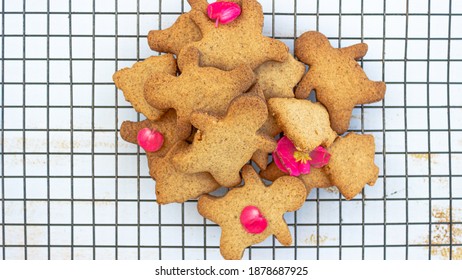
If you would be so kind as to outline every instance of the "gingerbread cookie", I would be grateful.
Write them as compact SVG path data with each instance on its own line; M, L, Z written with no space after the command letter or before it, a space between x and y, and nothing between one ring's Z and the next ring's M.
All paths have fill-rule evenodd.
M121 137L126 141L134 144L138 144L137 137L139 131L145 128L154 129L158 131L162 134L164 139L162 147L158 151L154 152L146 152L147 156L151 156L154 158L159 158L164 157L167 153L173 146L177 142L182 139L178 138L178 134L176 132L176 122L177 118L176 114L174 110L168 110L160 119L156 121L152 121L147 119L139 122L125 121L121 124L120 133Z
M259 174L261 178L272 182L279 178L283 176L287 176L287 174L280 170L277 165L273 162L271 162L267 167L265 170L261 170Z
M270 111L275 117L278 124L282 129L287 137L292 140L292 141L298 150L308 152L321 145L327 147L334 142L337 135L330 127L329 116L327 111L321 103L314 103L308 100L302 100L291 98L273 98L268 101Z
M267 101L272 98L280 97L283 98L294 98L294 94L293 89L303 76L305 72L305 65L297 61L292 55L288 53L288 58L283 62L267 61L255 70L257 77L257 85L263 90L264 96ZM282 130L278 125L273 115L269 114L267 121L262 127L261 132L273 137L277 136ZM259 168L263 170L266 169L268 162L268 153L261 151L257 151L252 158Z
M329 163L324 168L330 179L333 185L337 187L342 194L347 200L351 199L359 193L363 189L366 184L373 186L378 178L379 168L374 164L375 150L375 144L373 135L359 135L354 133L350 133L343 137L339 138L327 149L331 155Z
M171 77L176 76L177 68L176 61L173 55L169 54L159 56L153 56L146 59L144 61L135 63L131 68L125 68L118 71L113 75L113 79L116 86L123 91L126 100L131 103L134 108L137 112L141 113L151 120L156 120L160 118L164 112L163 110L159 110L149 105L144 98L144 84L153 73L162 73Z
M298 210L303 204L307 195L306 190L301 181L295 177L285 176L277 180L270 186L266 187L261 180L255 171L251 166L245 165L242 172L244 180L244 186L233 188L223 197L215 197L208 195L200 196L198 203L198 209L200 214L218 224L222 230L220 241L220 252L225 259L241 259L245 248L257 243L261 242L271 235L275 236L282 245L289 246L292 242L292 237L287 225L283 217L284 213Z
M181 141L175 144L163 158L158 158L148 157L149 168L151 177L156 179L156 199L159 204L166 204L174 202L182 203L188 200L196 198L203 194L212 192L218 189L220 186L214 179L210 173L202 172L189 174L181 172L175 168L172 159L176 153L181 151L188 147L188 143Z
M199 67L200 54L198 50L193 48L188 48L188 52L179 58L178 64L182 69L182 74L177 77L161 73L156 73L152 75L145 85L145 97L148 103L154 107L163 110L173 108L176 110L178 118L177 122L179 134L183 137L188 136L191 132L191 127L190 116L193 111L201 111L217 115L224 115L232 99L248 90L255 80L255 76L252 70L247 65L242 65L231 71L224 71L211 67Z
M213 66L225 70L231 70L243 64L247 64L253 69L270 60L282 62L287 59L288 47L282 42L262 35L263 21L264 19L261 5L255 0L242 0L241 13L239 17L232 22L225 25L221 25L217 28L212 20L203 12L195 10L191 11L191 17L201 31L203 38L199 41L190 44L200 50L203 55L201 63L205 66ZM187 51L185 48L181 50L179 58Z
M223 117L218 117L202 112L194 112L191 116L191 122L198 129L193 142L189 147L175 156L173 160L179 170L189 173L194 173L208 171L222 186L231 187L238 185L241 181L239 172L244 165L250 160L254 152L259 149L269 153L275 149L276 143L273 139L257 132L266 120L268 113L265 101L258 96L246 94L233 100L229 107L227 114Z
M386 87L385 83L370 81L360 66L356 61L364 56L367 51L367 44L363 43L344 48L336 49L331 46L327 38L322 33L311 31L303 34L295 41L295 52L297 57L303 62L310 66L308 72L302 80L296 90L296 98L307 98L312 90L316 90L316 97L329 111L331 126L338 134L343 134L349 127L352 110L356 105L377 102L384 98Z
M305 72L306 68L304 64L298 61L289 53L287 53L287 58L283 62L269 61L264 63L255 70L257 77L257 82L262 89L267 101L271 98L294 98L294 88L301 80Z
M156 180L156 196L158 204L165 204L175 202L181 203L187 200L196 198L202 194L212 192L220 187L210 174L204 172L193 174L186 174L176 170L171 160L175 153L187 146L186 142L182 141L177 137L176 128L176 116L175 112L172 108L164 114L158 121L154 121L146 120L139 122L124 121L121 126L120 134L123 139L130 143L137 144L137 136L139 131L145 128L154 129L162 133L164 140L162 148L155 152L146 152L151 177Z
M178 55L182 48L190 43L198 41L203 38L200 30L190 17L190 11L179 16L175 23L170 27L164 30L151 30L147 37L149 46L153 50L161 52L171 53ZM206 0L188 0L189 3L193 10L197 10L205 13L208 4Z

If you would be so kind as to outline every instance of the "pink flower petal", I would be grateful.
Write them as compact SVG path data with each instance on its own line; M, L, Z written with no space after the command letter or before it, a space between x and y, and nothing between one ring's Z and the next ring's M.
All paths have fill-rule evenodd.
M154 129L145 128L140 130L139 131L137 136L138 144L147 152L155 152L159 150L162 146L164 141L164 137L161 133Z
M285 173L289 173L287 169L282 162L279 156L276 152L273 152L272 157L273 155L273 160L276 165L281 171Z
M331 156L325 148L321 146L319 146L309 153L312 160L310 160L310 163L312 167L317 168L321 168L326 165L327 165L330 159L330 155Z
M216 20L216 25L214 26L218 27L219 23L226 24L231 22L237 18L241 13L241 9L239 5L233 2L216 2L208 5L207 10L208 15L210 19L215 20Z
M292 142L288 137L284 136L278 142L277 147L273 155L275 163L282 172L288 173L292 176L299 176L302 174L308 174L310 171L310 165L308 161L304 163L295 159L294 154L297 150Z
M267 227L268 223L266 219L262 214L258 208L254 206L246 206L242 211L240 217L240 219L241 223L246 231L253 234L258 234L263 232Z

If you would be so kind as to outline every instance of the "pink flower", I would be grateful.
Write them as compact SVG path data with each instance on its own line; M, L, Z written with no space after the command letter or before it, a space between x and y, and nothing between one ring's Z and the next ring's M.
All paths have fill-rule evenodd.
M310 165L315 168L321 168L326 165L327 165L329 161L331 156L324 147L320 146L319 146L310 152L311 162L310 160Z
M258 234L262 232L266 229L268 224L266 219L262 214L258 208L254 206L246 206L242 211L240 217L240 219L241 223L246 231L253 234Z
M162 134L155 129L144 128L144 129L139 130L137 137L138 143L146 152L155 152L159 150L162 146L164 141L164 138Z
M273 153L273 160L280 170L292 176L299 176L302 174L309 174L311 167L317 168L321 168L329 162L330 155L324 147L319 146L315 149L309 153L297 150L295 146L292 142L288 137L284 136L278 142L276 149Z
M231 2L214 2L216 3L209 4L207 8L207 11L209 18L213 20L216 19L215 27L219 27L219 23L226 24L231 22L237 18L241 13L241 9L239 5L235 3Z

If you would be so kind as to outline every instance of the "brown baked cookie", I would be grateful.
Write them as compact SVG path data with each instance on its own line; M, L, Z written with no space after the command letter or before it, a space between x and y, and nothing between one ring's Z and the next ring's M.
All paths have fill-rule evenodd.
M262 89L267 101L271 98L294 98L294 88L299 83L303 76L306 69L304 64L298 61L289 53L287 53L287 59L282 62L270 61L265 62L255 70L257 77L257 82Z
M356 105L377 102L384 98L386 87L385 83L370 81L360 66L356 61L364 56L367 52L367 44L363 43L344 48L337 49L332 47L327 38L322 33L311 31L303 34L295 41L295 54L301 61L309 65L309 70L296 89L296 97L302 99L307 98L312 90L316 90L316 97L329 111L331 126L338 134L342 134L348 130L353 109Z
M272 98L280 97L281 98L294 98L294 93L293 89L303 76L305 72L305 66L303 63L299 62L289 53L287 53L288 58L283 62L267 61L255 70L257 77L257 85L263 90L264 96L267 101ZM277 124L276 119L270 114L266 122L260 131L272 137L276 136L283 131ZM263 170L267 168L269 154L262 151L257 151L252 158L259 168Z
M190 17L190 11L179 16L175 23L169 28L162 30L152 30L149 32L147 37L149 46L153 50L161 52L171 53L178 55L182 48L190 43L198 41L203 37L200 30ZM206 0L188 0L189 3L193 10L197 10L205 13L208 4Z
M175 202L181 203L187 200L196 198L202 194L211 192L219 188L219 185L210 174L206 173L187 174L177 171L174 167L171 160L174 154L185 147L187 143L178 139L176 131L176 116L175 112L172 108L164 114L158 121L154 121L146 120L138 122L124 121L121 126L120 134L123 139L130 143L137 144L137 137L139 130L146 128L155 129L162 133L164 137L162 148L155 152L146 152L151 177L156 180L156 196L158 204L165 204Z
M323 188L332 187L333 185L325 171L324 168L316 168L312 167L309 174L303 174L298 177L304 184L308 191L314 188ZM270 181L274 181L279 178L288 175L281 171L273 161L272 163L268 165L267 169L260 172L260 178Z
M324 168L311 168L310 173L308 174L303 174L299 176L299 179L301 179L308 191L315 188L326 188L334 186L329 177L326 173Z
M327 147L334 142L337 135L331 128L329 121L329 116L327 111L323 105L319 103L314 103L308 100L303 100L291 98L273 98L268 101L270 111L275 117L278 124L282 129L284 133L294 144L300 151L311 151L320 145Z
M258 132L269 137L274 138L282 131L277 124L273 116L272 117L269 113L266 121L263 125ZM259 168L263 170L267 167L268 163L268 159L269 153L261 150L257 150L253 155L251 159ZM265 96L259 83L256 83L251 89L248 93L258 96L263 99L265 99Z
M117 88L122 90L126 100L131 103L134 108L137 112L141 113L151 120L156 120L160 118L164 112L163 110L159 110L149 105L144 98L144 84L153 73L162 73L171 77L176 76L177 68L176 61L173 55L169 54L159 56L152 56L144 60L145 61L135 63L131 68L125 68L118 71L113 75L113 80Z
M215 197L208 195L200 196L198 203L198 210L200 214L218 224L222 230L220 241L220 252L225 259L232 259L236 260L241 259L245 248L257 243L261 242L271 235L275 236L282 245L289 246L292 242L292 237L287 225L283 217L284 213L298 210L304 203L307 195L306 190L301 181L295 177L285 176L277 180L270 186L266 187L261 180L255 171L251 166L245 165L242 172L244 180L244 186L233 188L224 197Z
M177 152L185 149L189 144L183 141L179 141L168 152L165 157L159 158L148 157L148 161L151 177L156 179L156 199L159 204L166 204L174 202L182 203L188 200L196 198L203 194L212 192L218 189L220 186L209 173L203 172L188 174L181 172L175 168L172 159Z
M188 52L179 58L178 63L182 68L182 74L177 77L161 73L154 73L145 85L145 97L148 103L154 107L163 110L171 108L176 109L178 120L177 119L178 131L181 137L188 136L191 132L191 127L190 116L193 111L201 111L217 115L224 115L232 99L248 90L255 80L255 76L252 70L247 65L242 65L231 71L224 71L211 67L199 67L200 54L198 50L193 48L189 48Z
M223 117L218 117L202 112L194 112L191 116L191 122L198 129L193 142L189 147L175 156L173 160L179 170L187 173L210 172L220 185L227 187L232 187L237 185L242 181L239 172L244 165L250 160L254 152L259 149L268 152L274 151L277 143L269 137L261 134L257 132L266 120L268 113L265 101L258 96L246 94L233 100L229 107L227 114Z
M359 135L354 133L350 133L343 137L339 138L327 149L331 155L329 163L324 168L330 179L332 185L336 186L345 198L349 200L358 194L363 189L366 184L373 186L378 178L379 168L374 164L375 150L375 144L373 135Z
M156 121L152 121L147 119L139 122L125 121L121 124L120 133L121 137L126 141L134 144L138 144L137 139L138 132L142 129L146 128L155 129L163 135L164 139L162 147L158 151L154 152L146 152L147 156L151 156L154 158L159 158L164 157L167 153L173 146L177 142L182 139L178 138L178 134L176 132L176 122L177 118L176 114L174 110L168 110L160 119Z
M205 66L213 66L225 70L231 70L243 64L248 64L253 70L262 64L267 61L273 60L282 62L287 58L288 48L283 42L262 35L263 21L264 19L261 5L255 0L242 0L241 11L241 15L233 21L225 25L221 25L217 28L212 20L203 12L195 10L191 11L191 17L201 31L203 38L199 41L189 44L201 50L202 55L202 64ZM182 49L179 56L180 57L188 50Z
M267 167L265 170L261 170L259 174L261 178L270 181L274 181L279 178L283 176L287 176L287 174L280 170L274 162L271 162Z

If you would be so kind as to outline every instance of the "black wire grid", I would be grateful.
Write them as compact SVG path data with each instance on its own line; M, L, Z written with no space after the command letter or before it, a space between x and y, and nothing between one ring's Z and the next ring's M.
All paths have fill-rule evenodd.
M118 129L122 120L141 120L111 82L112 73L150 55L146 40L148 30L169 27L181 12L190 8L185 1L140 0L34 1L10 1L2 0L1 75L1 194L0 257L6 259L219 259L219 228L198 215L195 201L158 207L143 151L119 138ZM301 210L286 216L294 238L293 246L283 247L273 237L246 250L244 259L462 259L461 211L462 93L462 0L435 1L399 0L394 1L336 0L286 1L261 1L265 14L265 34L284 41L293 50L294 39L304 31L315 29L327 34L333 45L345 46L360 42L369 43L369 54L360 62L372 79L386 81L388 87L385 101L355 108L351 130L376 136L376 162L380 167L380 176L375 188L368 187L352 201L345 201L336 191L314 190Z

